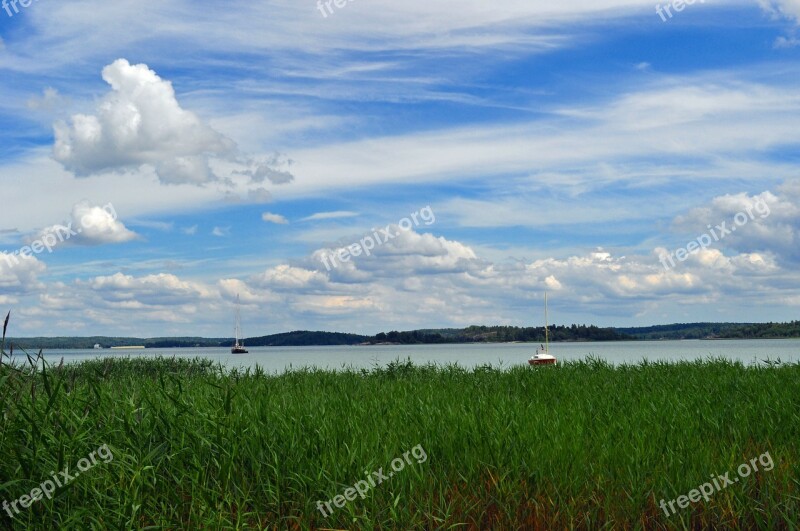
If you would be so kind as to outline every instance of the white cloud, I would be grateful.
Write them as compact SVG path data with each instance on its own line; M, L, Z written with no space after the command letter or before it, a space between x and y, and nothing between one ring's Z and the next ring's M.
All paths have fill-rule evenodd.
M266 271L262 274L251 280L261 287L267 287L276 290L305 290L309 288L313 288L317 289L326 287L328 281L325 275L320 272L287 265L280 265Z
M354 252L353 245L362 240L354 240L353 244L344 247L319 249L312 254L309 267L322 271L331 270L328 274L333 281L349 283L371 281L380 278L408 278L420 274L459 273L478 270L484 266L471 248L459 242L449 240L429 234L420 234L412 230L402 230L396 225L390 225L389 232L394 236L386 241L387 235L378 234L384 243L377 243L368 256L364 247ZM343 262L338 258L340 251L346 251L351 256ZM375 241L374 234L363 236Z
M496 323L532 325L531 310L539 306L544 288L554 292L551 307L558 323L569 323L577 314L597 324L615 324L634 317L653 321L667 309L677 315L699 308L701 312L720 311L724 318L746 320L747 307L769 303L772 294L786 305L796 305L800 298L800 276L795 267L784 268L768 253L750 252L726 255L716 248L696 253L671 271L665 271L658 258L663 249L655 249L650 254L627 256L603 249L562 257L520 262L488 262L463 242L408 231L385 245L372 255L356 257L330 273L320 266L318 250L302 264L280 264L246 279L225 277L205 282L160 273L140 277L118 273L69 284L51 284L36 308L26 309L28 318L57 319L67 310L85 315L90 329L100 327L109 332L138 331L149 322L158 327L158 335L204 334L212 337L226 334L232 313L232 302L238 293L247 310L244 316L269 315L268 324L259 320L246 325L253 335L302 328L365 332L373 332L399 327L461 326ZM17 285L17 270L10 278L0 262L0 283L9 278Z
M183 280L172 274L157 274L139 277L117 273L110 276L100 276L87 281L76 281L76 285L85 287L101 297L105 302L121 307L143 308L147 306L165 306L195 304L203 300L212 301L218 299L218 293L208 286L201 283Z
M659 77L643 87L592 104L549 109L549 115L524 123L496 123L414 132L293 150L298 181L286 196L300 196L332 189L382 185L460 181L504 175L552 186L555 181L561 190L603 186L615 181L658 182L678 177L729 178L752 179L754 172L777 179L793 174L794 168L771 160L767 155L800 141L796 124L800 114L800 98L793 87L775 87L758 83L746 83L723 74L713 73L674 78Z
M153 335L166 335L182 326L187 330L204 319L200 312L215 312L221 297L217 290L200 282L185 280L169 274L158 274L139 277L117 273L109 276L100 276L85 280L77 280L70 284L56 283L48 286L46 293L41 294L38 306L21 308L19 312L24 318L24 325L42 327L46 321L48 331L58 328L65 314L81 315L83 326L131 335L141 335L144 327L150 326L159 332ZM35 320L40 320L40 325L35 325Z
M47 87L44 91L42 97L33 97L28 100L26 105L29 109L47 111L59 111L64 109L69 106L70 102L69 98L62 97L57 90L51 87Z
M800 196L794 193L800 181L792 181L778 189L779 196L768 191L753 196L743 193L722 195L713 199L709 205L691 210L675 219L673 227L693 239L705 234L711 235L714 241L711 246L722 249L727 249L740 253L769 253L785 264L800 263ZM723 231L731 231L723 236ZM720 238L717 243L715 235ZM739 216L738 223L735 216Z
M231 227L221 227L215 226L212 231L211 233L213 236L220 237L225 237L230 236L230 233Z
M757 0L763 9L775 15L779 15L796 21L800 20L800 0Z
M145 220L129 220L129 224L133 226L139 226L154 229L163 232L172 232L176 225L172 222L155 221Z
M774 44L775 48L781 49L788 48L792 48L797 47L800 43L800 39L794 36L779 36L776 40Z
M37 277L46 271L46 266L35 257L30 255L26 256L10 253L0 252L0 287L4 295L19 294L27 293L41 289L43 286Z
M300 221L310 221L323 220L338 219L355 217L359 215L357 212L347 211L334 211L332 212L324 212L316 213L310 216L304 218Z
M177 157L158 162L155 166L156 173L163 182L173 184L201 184L215 180L216 178L209 165L208 160L205 155L193 155L195 156Z
M260 188L248 190L247 198L249 202L257 204L261 204L268 203L272 201L272 196L270 192L261 186Z
M294 180L294 176L291 172L290 169L294 161L281 154L274 154L266 160L260 161L254 160L249 162L250 168L236 173L249 176L254 183L262 183L267 180L276 185L281 185L290 183Z
M509 49L548 50L570 40L552 28L600 18L624 17L652 10L652 5L643 0L585 0L557 3L544 0L508 0L496 5L446 0L440 2L375 0L368 9L354 5L334 19L324 19L313 3L304 4L289 0L269 0L258 3L236 0L228 4L223 17L213 3L182 0L166 0L156 7L143 11L135 1L123 0L110 4L93 0L77 0L69 6L57 6L37 14L37 28L50 38L57 37L63 45L42 58L55 65L67 58L77 62L152 42L156 50L163 51L164 40L176 39L192 47L213 50L225 54L242 51L250 54L292 52L312 55L329 55L341 50L359 50L377 52L389 49L416 50L422 49L470 51L501 47ZM271 31L263 31L262 20L272 20ZM30 47L35 50L39 42L34 40ZM84 13L92 13L91 21Z
M266 299L248 286L246 283L238 279L222 279L217 283L221 296L231 303L235 303L237 296L242 304L264 303Z
M277 214L266 212L262 213L262 220L265 222L277 224L289 224L288 220L284 216Z
M93 206L87 201L83 201L73 206L71 217L71 221L64 225L54 225L47 227L35 235L29 238L29 242L36 240L43 240L47 235L51 234L55 236L59 243L57 244L92 246L98 245L124 243L138 238L137 234L131 231L119 220L114 206L110 203L104 206Z
M800 108L794 87L781 81L785 64L768 72L702 74L684 77L660 75L658 61L628 74L653 83L601 87L592 93L613 94L606 100L555 109L540 101L565 101L556 97L534 98L514 116L536 116L511 123L460 123L459 127L433 130L429 122L419 127L355 129L353 123L371 116L331 116L330 100L440 98L472 104L494 103L455 94L442 94L441 85L468 81L447 71L418 69L420 58L462 54L493 63L572 45L591 46L595 34L634 14L655 18L651 3L635 0L552 1L508 0L497 4L377 0L369 6L355 5L332 20L323 20L313 8L290 0L235 1L224 10L183 0L166 0L145 9L130 0L108 3L78 0L29 14L36 31L17 39L0 61L5 71L42 74L41 79L77 79L100 58L136 46L142 57L173 43L177 54L158 55L159 72L179 64L184 75L197 67L180 50L212 49L237 69L243 65L236 53L246 51L246 80L229 76L186 85L180 104L214 120L208 124L181 108L171 86L146 68L113 64L104 71L118 82L97 108L60 125L55 158L80 175L145 168L127 175L104 175L75 182L46 167L23 164L1 169L6 198L2 222L26 231L53 222L49 216L84 197L103 197L134 215L214 211L222 183L204 187L171 187L159 193L158 182L200 184L225 175L215 157L228 157L229 136L263 150L266 138L305 146L295 167L286 159L264 158L244 163L248 184L230 192L242 202L268 202L270 193L254 184L287 182L297 173L297 187L278 196L320 197L328 189L470 180L468 193L485 184L505 192L451 200L447 226L539 226L541 219L602 222L618 216L645 222L673 215L652 195L646 214L617 182L644 187L669 180L684 198L695 192L679 185L691 179L773 180L797 169L777 154L800 141L796 126ZM492 322L519 319L519 308L544 286L557 291L563 304L604 318L609 309L621 316L648 310L648 305L688 305L705 300L708 312L788 286L782 300L798 302L797 275L786 265L798 246L796 217L791 196L774 191L773 215L730 238L724 246L697 253L673 272L663 272L656 255L630 255L618 250L561 252L557 258L509 263L488 261L473 232L455 239L410 233L327 274L315 258L269 268L260 278L207 280L225 301L234 290L263 311L265 299L277 293L288 322L319 323L325 328L387 322ZM189 290L183 301L151 306L144 300L155 286L171 291L176 281L130 278L126 301L84 296L86 286L55 286L43 301L50 308L64 308L70 299L96 323L127 323L126 305L153 318L179 315L182 306L209 316L192 323L210 330L229 309L217 299ZM618 206L577 197L569 210L552 200L532 213L529 201L547 186L574 192L594 187L623 200ZM692 234L740 203L734 193L730 205L717 197L705 212L690 212L674 227ZM36 175L35 185L46 189L44 221L30 208L31 186L20 183L19 175ZM797 2L782 0L760 4L782 16L797 18ZM165 101L169 103L164 138L147 126ZM130 86L146 79L155 97L140 98ZM475 60L473 73L486 80L486 64ZM123 230L110 231L97 238L127 237ZM46 95L33 106L59 106ZM513 245L538 245L511 235ZM267 15L273 23L268 32L260 30ZM263 63L277 76L263 76ZM272 110L287 108L277 121ZM19 284L35 285L35 275Z
M162 182L173 184L189 183L200 184L216 179L208 164L208 156L230 156L236 147L234 143L202 122L195 114L182 108L177 100L171 83L163 80L144 64L130 65L126 59L120 59L103 69L103 78L113 90L101 100L94 115L78 114L72 116L70 123L56 122L54 156L64 167L80 176L84 176L111 171L121 171L135 169L144 164L153 165Z

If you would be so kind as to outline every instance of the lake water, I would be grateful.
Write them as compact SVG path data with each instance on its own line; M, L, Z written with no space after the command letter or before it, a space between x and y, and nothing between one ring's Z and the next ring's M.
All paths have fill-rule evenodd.
M162 356L188 358L200 357L219 362L228 367L254 367L258 365L270 372L281 372L291 368L314 367L327 369L356 368L371 368L375 366L385 366L392 361L409 359L416 364L435 363L444 365L455 363L467 368L488 364L498 367L526 365L528 358L536 351L537 344L503 344L416 345L299 347L252 347L247 355L232 355L229 348L190 348L123 350L51 350L44 353L48 362L57 364L63 358L65 363L105 357L153 357ZM644 359L672 361L705 359L709 357L721 357L749 364L767 359L796 363L800 362L800 339L780 340L724 340L704 341L700 340L637 342L563 343L551 344L551 351L560 361L579 360L591 356L602 358L613 364L635 363Z

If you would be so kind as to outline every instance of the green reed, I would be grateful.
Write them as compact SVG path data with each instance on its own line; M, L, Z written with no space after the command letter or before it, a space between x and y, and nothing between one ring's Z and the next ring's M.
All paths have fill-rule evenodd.
M788 529L799 520L800 365L747 366L720 359L677 363L646 362L616 367L594 359L546 368L517 367L508 369L419 366L399 361L382 368L333 372L305 369L272 376L260 370L228 371L205 360L153 359L106 359L52 368L33 355L24 365L0 365L0 502L18 499L60 469L74 464L104 443L113 451L114 460L97 466L12 518L0 511L0 525L15 529L562 529L670 529L723 527ZM678 498L716 474L728 472L768 451L774 460L774 469L757 473L668 518L658 506L658 500ZM317 509L316 500L327 501L372 471L389 470L391 461L417 445L424 447L428 461L413 464L325 518Z

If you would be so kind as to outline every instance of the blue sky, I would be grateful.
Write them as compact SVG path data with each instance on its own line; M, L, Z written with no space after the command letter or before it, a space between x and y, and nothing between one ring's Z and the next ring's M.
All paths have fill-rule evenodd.
M797 319L800 306L800 172L797 168L800 112L797 0L694 2L663 22L654 3L634 0L458 2L358 0L323 16L313 0L214 3L166 0L150 7L134 1L37 1L0 10L0 182L0 307L13 310L19 335L231 336L234 299L239 293L246 336L302 329L361 332L484 324L539 325L544 290L548 290L555 322L626 326L695 321L783 321ZM710 245L676 255L714 227L749 211L746 222ZM383 228L396 235L366 255L351 246ZM82 230L40 252L13 253L52 239L68 224ZM322 258L347 249L348 260L328 270ZM408 231L396 226L414 213L419 219ZM419 222L422 211L431 213L436 221Z

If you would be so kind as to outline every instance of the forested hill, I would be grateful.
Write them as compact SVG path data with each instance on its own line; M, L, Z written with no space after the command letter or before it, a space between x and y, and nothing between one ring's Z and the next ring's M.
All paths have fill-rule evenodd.
M143 346L147 348L181 348L228 347L233 344L233 338L211 338L191 337L157 338L103 337L58 337L48 338L44 337L28 338L7 338L6 343L13 345L15 349L24 349L30 351L36 351L41 348L46 349L92 349L96 344L105 349L115 347ZM303 346L350 345L362 343L368 340L368 336L338 333L297 331L260 337L250 338L244 340L246 346Z
M254 338L245 339L246 346L324 346L347 345L353 345L362 343L368 340L367 336L354 334L322 332L297 331Z
M395 331L369 336L355 334L312 331L297 331L244 339L246 346L319 346L373 344L414 344L536 342L544 342L544 327L523 328L504 326L472 326L459 329L428 329L401 332ZM735 339L800 338L800 320L788 323L696 323L627 328L601 328L591 325L549 326L550 341L558 342L691 339ZM13 344L14 348L35 351L39 349L91 349L97 343L103 348L133 346L144 346L148 348L199 347L229 347L233 342L233 338L211 338L191 337L157 338L99 337L68 337L6 338L6 345Z
M617 328L616 331L633 337L640 340L679 339L760 339L796 338L800 337L800 321L794 321L789 323L701 323L679 324L633 328Z
M545 342L545 327L534 327L524 328L505 326L471 326L463 329L431 329L406 332L397 332L381 333L369 339L369 343L397 343L401 344L438 343L470 343L493 342ZM613 341L624 340L632 338L608 328L599 328L595 326L577 325L559 326L553 325L549 327L550 341Z

